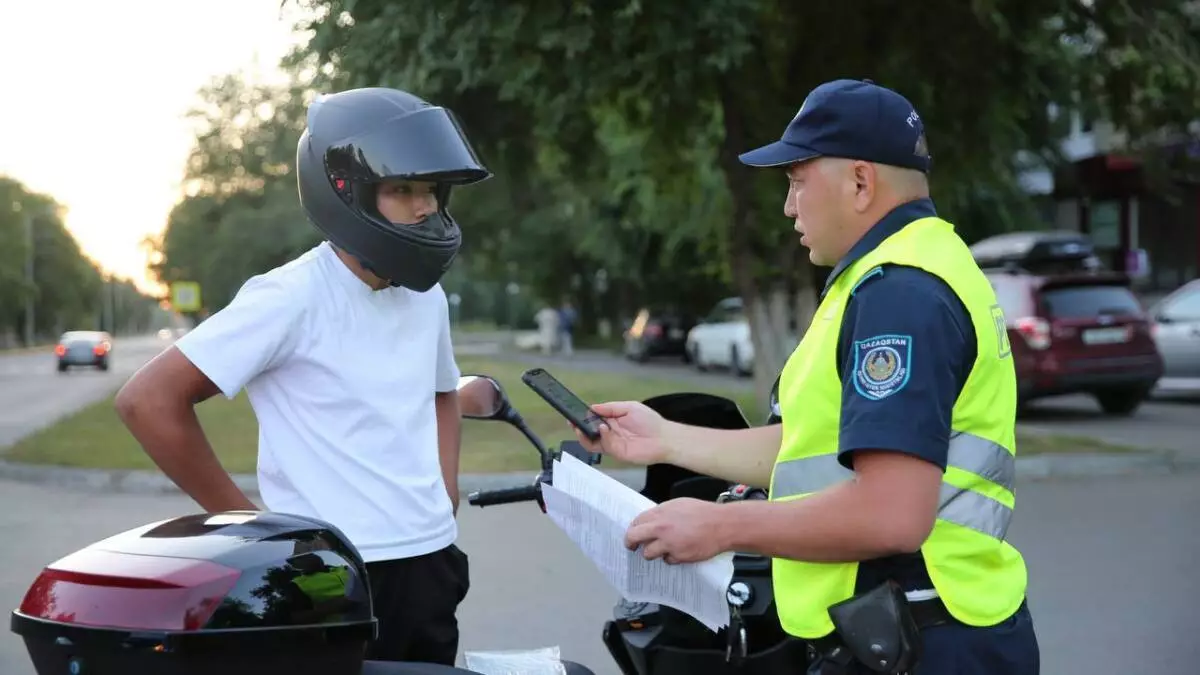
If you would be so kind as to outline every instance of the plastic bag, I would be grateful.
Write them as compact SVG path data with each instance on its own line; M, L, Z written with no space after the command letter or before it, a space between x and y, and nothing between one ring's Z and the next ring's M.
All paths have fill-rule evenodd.
M561 660L559 647L555 646L538 649L528 650L468 651L464 654L466 668L482 675L566 675L566 669Z

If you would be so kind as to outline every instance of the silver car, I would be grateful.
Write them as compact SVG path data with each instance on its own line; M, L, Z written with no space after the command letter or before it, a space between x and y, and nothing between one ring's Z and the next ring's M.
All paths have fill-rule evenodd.
M1164 375L1157 385L1161 391L1200 392L1200 279L1192 281L1177 289L1153 306L1150 312L1153 322L1152 333L1164 362Z
M109 368L110 357L113 345L111 334L101 331L71 331L63 334L55 348L55 353L57 357L57 369L59 373L66 372L70 366L87 366L94 367L106 372Z

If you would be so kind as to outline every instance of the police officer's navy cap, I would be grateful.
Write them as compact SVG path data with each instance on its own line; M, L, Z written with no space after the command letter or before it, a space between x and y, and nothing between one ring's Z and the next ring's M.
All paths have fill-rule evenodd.
M779 167L819 157L836 157L860 160L928 172L930 163L922 121L909 101L897 92L867 80L840 79L820 85L811 92L779 141L739 155L740 162L753 167Z

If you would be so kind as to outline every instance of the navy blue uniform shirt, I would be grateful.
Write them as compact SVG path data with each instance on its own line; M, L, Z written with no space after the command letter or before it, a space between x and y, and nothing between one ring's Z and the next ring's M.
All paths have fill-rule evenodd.
M976 353L976 341L971 317L953 290L937 276L917 268L886 264L865 273L852 293L843 316L838 345L838 370L843 386L838 458L846 468L853 468L853 452L860 450L882 450L909 453L946 469L952 410L970 372ZM915 220L937 215L930 199L921 199L898 206L870 229L829 274L824 295L840 274L885 240ZM902 366L906 374L890 383L881 375L897 372ZM882 368L872 369L878 358L883 357Z
M838 343L838 372L842 380L842 402L838 456L844 466L853 469L853 453L862 449L908 453L945 469L951 430L952 410L969 374L977 351L973 324L965 307L950 287L937 276L915 267L884 265L864 273L851 295L844 312ZM911 222L937 214L930 199L919 199L899 206L874 225L831 271L823 295L845 269ZM892 577L907 590L933 588L920 552L861 562L856 592L866 592ZM885 376L902 368L906 374L892 382ZM881 354L885 357L882 366L872 367Z

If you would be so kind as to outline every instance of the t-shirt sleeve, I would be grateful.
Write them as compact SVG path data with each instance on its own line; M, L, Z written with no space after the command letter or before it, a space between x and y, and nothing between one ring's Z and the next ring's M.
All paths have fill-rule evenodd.
M289 287L281 277L263 275L249 279L228 305L202 322L176 342L175 346L231 400L243 387L257 376L283 363L295 349L301 332L300 319L304 308L298 300L303 294Z
M851 469L855 450L876 450L905 452L946 468L953 408L975 360L976 342L968 312L955 293L941 279L914 267L886 266L865 276L846 307L839 343L839 371L843 385L838 460Z
M459 378L461 374L454 355L449 317L448 304L442 303L443 310L440 320L439 339L437 359L436 392L448 392L456 390Z

